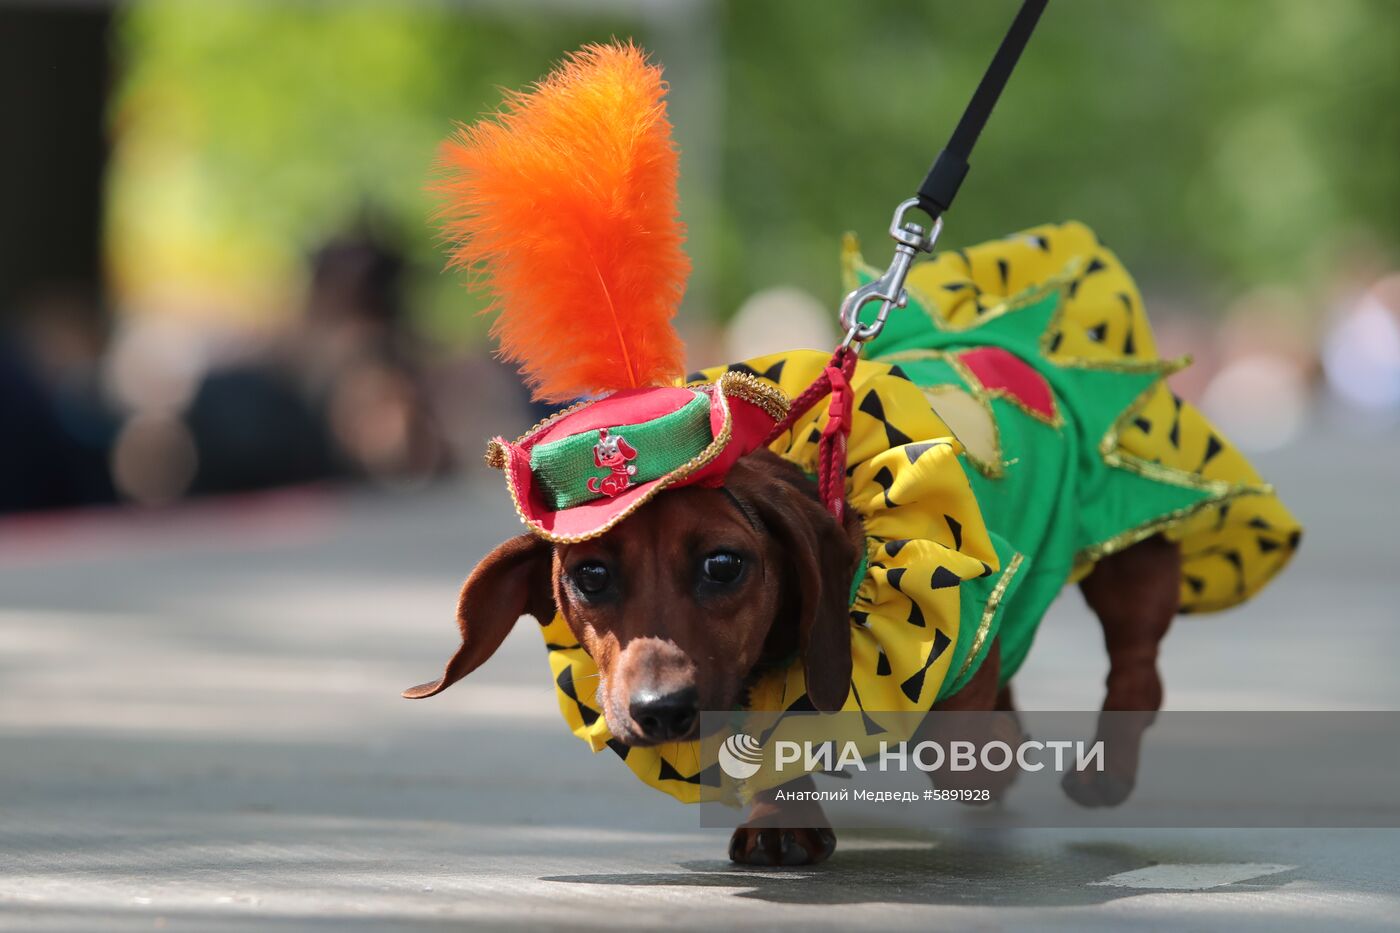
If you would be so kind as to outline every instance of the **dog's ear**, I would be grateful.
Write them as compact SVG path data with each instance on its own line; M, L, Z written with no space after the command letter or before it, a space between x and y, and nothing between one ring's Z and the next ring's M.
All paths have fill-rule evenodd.
M415 699L429 697L441 692L480 666L496 651L521 615L530 614L543 623L553 618L555 611L552 589L552 547L546 542L528 533L504 542L484 558L474 569L463 586L458 600L457 619L462 641L439 680L415 686L403 692L403 697Z
M786 585L797 587L792 600L797 605L800 647L808 696L814 707L825 712L839 711L849 695L852 667L849 610L849 590L854 569L854 550L847 533L817 500L815 486L793 465L765 450L743 457L731 472L729 486L775 538L792 574Z

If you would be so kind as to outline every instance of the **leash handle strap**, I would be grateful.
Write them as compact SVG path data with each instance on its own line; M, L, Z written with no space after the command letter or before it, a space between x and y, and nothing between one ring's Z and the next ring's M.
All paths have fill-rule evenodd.
M949 209L969 169L970 154L1035 27L1049 0L1025 0L944 149L938 155L917 193L920 208L935 219Z

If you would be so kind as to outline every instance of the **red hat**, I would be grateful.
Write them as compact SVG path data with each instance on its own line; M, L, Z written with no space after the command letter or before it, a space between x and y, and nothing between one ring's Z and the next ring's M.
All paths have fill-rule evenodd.
M748 374L730 372L713 384L691 387L658 387L618 391L604 398L571 407L542 422L513 443L498 437L489 443L486 462L505 471L508 488L520 516L532 532L554 542L574 542L602 535L664 489L688 485L719 486L736 459L760 446L787 413L788 400L776 387Z

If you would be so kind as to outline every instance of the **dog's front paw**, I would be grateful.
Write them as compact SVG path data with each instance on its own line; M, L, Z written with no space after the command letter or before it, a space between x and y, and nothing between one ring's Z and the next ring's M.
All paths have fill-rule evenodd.
M831 856L836 847L836 834L829 828L784 829L772 827L741 826L734 831L730 841L729 858L737 864L760 866L802 866L819 864Z
M1112 807L1122 803L1130 796L1135 784L1134 778L1121 776L1110 771L1072 771L1065 774L1061 782L1064 792L1077 803L1086 807Z

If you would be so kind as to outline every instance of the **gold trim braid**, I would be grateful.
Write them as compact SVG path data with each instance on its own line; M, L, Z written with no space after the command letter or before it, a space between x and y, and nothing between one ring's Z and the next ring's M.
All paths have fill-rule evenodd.
M718 381L726 394L740 399L758 407L777 423L783 422L790 410L790 401L784 392L776 386L765 380L745 372L727 372Z
M968 673L979 656L1000 603L1012 579L1022 566L1024 558L1018 551L1011 559L985 603L979 626L964 662L954 681L959 681Z

